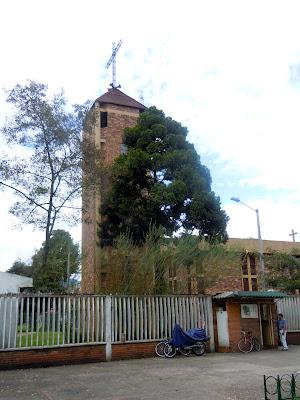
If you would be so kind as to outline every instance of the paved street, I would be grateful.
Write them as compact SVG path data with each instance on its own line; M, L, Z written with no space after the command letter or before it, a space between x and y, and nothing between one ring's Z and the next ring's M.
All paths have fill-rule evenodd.
M174 359L161 359L157 358L81 365L7 371L0 371L0 400L88 400L92 399L111 400L152 400L156 399L173 400L230 400L251 400L263 398L263 374L291 373L300 370L300 346L291 346L288 352L271 350L248 354L207 354L203 357L178 357Z

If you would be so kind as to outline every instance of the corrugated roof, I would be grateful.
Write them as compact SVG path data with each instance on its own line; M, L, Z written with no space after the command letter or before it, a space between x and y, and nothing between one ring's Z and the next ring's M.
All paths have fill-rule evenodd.
M129 96L119 90L115 88L111 88L104 94L95 100L97 101L101 104L112 104L124 106L141 110L145 110L146 108L145 106Z
M214 299L219 299L238 298L279 298L288 297L288 295L284 293L276 291L228 291L230 292L225 292L214 296Z

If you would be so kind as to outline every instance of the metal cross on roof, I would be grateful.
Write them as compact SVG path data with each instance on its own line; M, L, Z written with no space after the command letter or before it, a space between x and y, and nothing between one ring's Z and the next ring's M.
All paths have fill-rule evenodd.
M294 243L295 241L295 236L299 233L295 232L292 228L291 232L292 233L288 235L291 236L292 236L293 240Z
M112 48L112 53L110 58L106 65L106 68L110 68L109 67L112 63L112 83L109 85L113 88L117 88L121 87L120 85L116 86L116 55L118 51L121 46L123 41L121 40L120 40L117 45L113 41Z

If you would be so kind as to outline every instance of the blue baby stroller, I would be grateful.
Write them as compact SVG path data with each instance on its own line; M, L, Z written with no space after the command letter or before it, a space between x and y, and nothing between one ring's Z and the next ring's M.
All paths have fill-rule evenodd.
M201 328L194 328L189 330L185 332L180 326L179 324L176 324L173 330L172 334L172 338L165 344L164 351L164 355L169 358L171 358L175 356L177 352L180 352L181 354L188 355L192 352L197 356L201 356L205 353L206 349L206 343L204 343L210 339L206 334L205 329Z

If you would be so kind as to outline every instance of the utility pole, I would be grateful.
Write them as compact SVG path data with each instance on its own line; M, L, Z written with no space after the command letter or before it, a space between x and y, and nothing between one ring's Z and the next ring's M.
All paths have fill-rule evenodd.
M258 238L259 250L259 254L260 274L259 273L260 280L260 288L261 290L265 290L265 271L264 258L263 241L261 235L260 221L259 214L259 210L252 207L246 204L236 197L231 197L231 200L240 203L250 209L254 211L255 211L256 215L257 223Z
M294 243L295 241L295 236L299 233L295 232L292 228L291 232L292 233L288 235L291 236L292 236L293 240Z

